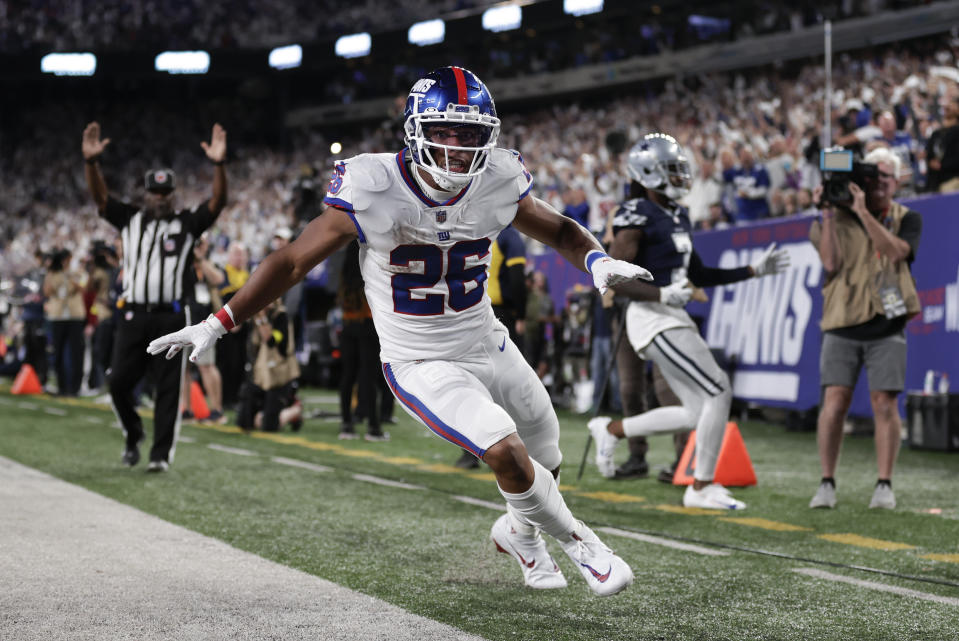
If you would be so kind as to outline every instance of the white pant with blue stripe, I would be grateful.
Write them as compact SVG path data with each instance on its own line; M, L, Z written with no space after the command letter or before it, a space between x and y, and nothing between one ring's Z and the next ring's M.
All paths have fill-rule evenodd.
M563 459L559 449L559 424L546 389L518 349L509 339L507 331L498 321L486 336L478 336L472 348L458 360L431 360L383 363L383 372L390 387L401 406L411 415L441 437L481 458L488 448L514 432L522 439L530 456L548 470L557 468Z

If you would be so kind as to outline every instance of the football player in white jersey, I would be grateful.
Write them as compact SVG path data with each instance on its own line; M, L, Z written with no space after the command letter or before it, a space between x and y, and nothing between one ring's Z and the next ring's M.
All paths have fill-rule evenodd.
M732 399L730 380L717 363L684 307L693 294L688 282L704 287L726 284L782 271L788 266L788 254L772 244L750 265L736 269L707 268L692 247L689 213L677 201L689 191L690 173L685 153L675 139L663 133L648 133L629 153L626 166L632 179L646 189L647 197L629 200L617 211L613 224L615 236L610 251L611 255L650 265L654 278L652 283L623 283L615 291L632 299L626 314L626 330L631 346L641 357L655 361L682 405L659 408L620 420L597 416L587 424L596 442L596 463L603 476L612 477L616 473L612 455L620 438L696 429L696 466L693 483L683 495L683 506L713 509L744 509L746 504L732 497L722 485L712 482Z
M495 523L490 534L498 549L511 555L521 566L526 584L534 588L565 588L566 579L548 552L541 531L557 539L595 594L615 594L633 581L631 568L570 512L558 490L557 478L562 457L558 446L559 424L546 390L495 317L485 290L492 240L508 225L554 248L572 264L590 273L599 290L651 274L637 265L609 258L588 231L529 193L532 180L518 153L495 148L500 126L490 92L472 72L458 67L441 67L414 84L406 104L405 149L397 154L364 154L336 164L322 215L313 220L295 242L267 257L225 308L201 323L153 341L149 353L167 352L168 359L184 347L194 345L193 359L234 325L247 319L301 279L314 266L355 238L359 238L361 270L381 345L382 368L388 384L405 410L437 435L483 459L493 471L509 509Z

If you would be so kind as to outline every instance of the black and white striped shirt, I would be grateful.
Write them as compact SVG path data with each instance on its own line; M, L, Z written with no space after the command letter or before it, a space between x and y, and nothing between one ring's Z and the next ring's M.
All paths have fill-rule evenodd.
M206 201L193 210L182 210L168 220L149 217L143 209L116 200L111 197L101 215L120 230L123 247L123 288L122 297L127 303L142 304L163 304L182 303L185 296L185 278L191 278L190 268L193 258L193 247L195 239L214 222L215 218L209 209Z

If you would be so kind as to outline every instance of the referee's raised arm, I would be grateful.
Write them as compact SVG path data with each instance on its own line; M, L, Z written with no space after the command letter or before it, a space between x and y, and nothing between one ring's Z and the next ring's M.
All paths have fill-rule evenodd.
M82 140L82 152L85 163L85 178L92 197L97 206L101 211L106 207L108 199L108 190L98 162L99 157L110 142L110 138L100 139L100 125L96 122L90 122L84 130Z
M226 142L227 138L225 129L217 122L212 129L211 141L208 143L204 141L200 143L207 156L214 164L213 194L208 204L209 209L214 218L221 212L226 203L227 197L227 180L224 166L227 148Z

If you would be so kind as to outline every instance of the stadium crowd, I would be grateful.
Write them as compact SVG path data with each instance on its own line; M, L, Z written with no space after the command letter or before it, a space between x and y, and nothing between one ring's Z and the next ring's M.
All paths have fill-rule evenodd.
M670 131L692 154L694 184L687 200L693 222L702 229L812 211L812 191L820 181L818 166L824 77L820 63L795 69L771 68L738 73L670 79L639 94L598 103L566 104L535 112L513 113L501 108L503 123L500 146L520 149L533 173L536 194L599 234L623 192L622 152L649 130ZM97 214L88 197L75 147L86 118L75 105L46 104L18 115L15 131L4 132L9 152L0 160L2 243L0 263L6 342L23 350L29 341L19 338L26 326L9 302L21 302L35 295L50 253L69 247L82 270L92 271L95 242L115 243L115 233ZM941 135L959 124L959 45L945 36L839 56L834 69L833 140L864 151L884 144L899 154L909 175L903 189L918 192L936 189L959 176L959 150L951 146L958 137ZM330 154L331 139L319 131L297 131L287 146L266 145L253 135L247 140L226 122L234 141L229 162L231 201L210 234L212 262L225 266L230 245L246 247L253 266L271 249L263 230L298 229L317 213L331 161L359 153L398 150L402 144L391 121L341 139L342 154ZM133 107L126 101L122 110L106 108L100 118L106 136L115 130L117 141L101 161L114 177L113 191L128 198L140 192L143 170L167 165L186 178L176 192L181 207L202 202L212 171L195 145L200 131L213 121L201 103L181 112ZM87 326L96 326L96 314L89 313L92 296L88 296ZM541 250L531 240L527 250L534 254Z

